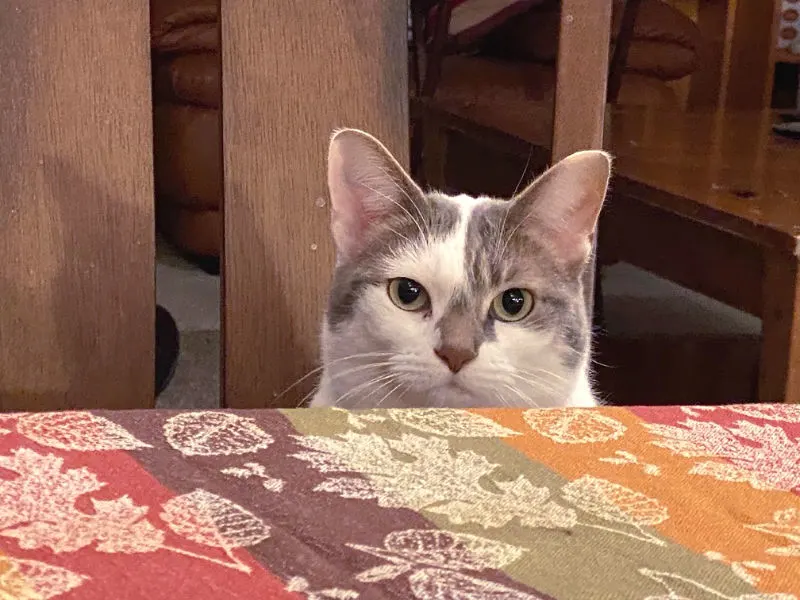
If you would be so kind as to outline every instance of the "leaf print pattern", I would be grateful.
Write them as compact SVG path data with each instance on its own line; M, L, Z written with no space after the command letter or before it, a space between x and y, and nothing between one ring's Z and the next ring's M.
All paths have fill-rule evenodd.
M524 419L533 430L557 443L564 444L587 444L608 442L618 439L624 435L626 428L622 423L611 417L598 412L586 411L566 411L555 409L530 409L523 413Z
M17 423L17 431L40 445L58 449L83 452L92 451L123 450L133 450L152 447L135 438L126 429L103 417L86 412L73 412L69 413L32 413L20 417Z
M396 421L419 431L447 437L466 438L498 438L521 435L520 433L502 426L492 420L481 415L462 410L444 408L446 409L391 409L387 411L389 416Z
M273 438L257 426L251 419L228 413L207 411L201 412L182 413L167 420L164 426L164 435L171 446L186 456L223 456L249 454L269 447L273 443Z
M599 461L612 464L623 465L629 464L641 466L643 472L648 475L657 476L661 473L660 466L651 463L641 462L637 456L629 452L621 450L615 450L614 456L598 458Z
M451 599L478 600L483 598L502 599L532 599L536 597L499 584L474 577L460 571L483 571L487 569L500 569L518 560L524 553L524 549L500 542L472 535L451 533L435 530L406 530L389 533L386 537L383 548L352 544L348 546L388 561L387 563L355 575L358 581L372 583L407 575L414 598L424 599Z
M793 462L800 432L793 407L750 405L745 406L519 410L232 411L0 414L0 600L132 596L163 600L210 600L217 597L325 600L358 600L373 596L391 600L561 600L586 596L664 600L794 600L800 589L800 495L792 483L799 463ZM171 578L186 573L178 587Z
M20 548L30 550L46 548L57 554L75 552L93 545L95 552L133 554L164 550L211 562L246 572L251 570L232 553L233 549L257 544L269 537L269 528L259 518L225 498L200 490L170 499L163 506L162 519L174 532L195 543L222 549L229 558L228 562L167 545L164 532L147 519L149 508L135 505L128 496L107 500L90 498L91 513L79 510L76 505L82 497L105 487L87 468L63 470L64 460L51 454L42 455L23 447L10 456L0 456L0 467L19 476L9 479L0 479L0 537L16 539Z
M88 578L63 568L50 565L40 561L20 559L0 556L0 599L7 600L45 600L60 596L81 586Z
M648 596L645 600L763 600L798 600L794 594L775 593L760 593L732 596L721 592L708 585L676 573L664 572L646 568L641 568L638 573L660 585L667 594L655 596Z
M164 504L161 518L174 532L196 543L223 549L230 560L244 571L249 571L249 567L240 562L233 553L233 549L256 545L270 536L270 528L259 518L245 509L226 499L204 490L199 489L172 499Z
M304 594L307 600L356 600L360 595L357 591L338 588L332 588L315 591L311 591L309 582L303 577L295 576L288 581L285 589L290 592L300 593Z
M666 545L663 541L644 531L642 527L657 525L670 518L667 509L657 500L618 484L589 475L586 475L564 486L562 493L565 500L586 512L604 520L631 526L637 530L638 535L597 525L590 526L614 532L659 545Z
M97 552L150 552L160 546L160 532L143 519L147 512L146 508L135 506L128 497L105 501L91 499L93 512L88 514L74 507L79 497L104 487L86 468L62 471L63 460L52 455L40 455L30 450L20 449L11 457L0 456L0 467L19 475L11 480L0 479L0 536L16 538L21 548L34 549L45 547L55 552L73 552L96 542ZM41 490L46 493L31 494L29 490Z
M474 522L484 527L500 527L516 517L529 526L555 528L568 527L575 523L574 512L548 500L550 492L547 488L537 488L522 477L512 482L493 481L500 493L491 491L481 484L481 478L490 475L498 466L473 451L453 452L447 440L403 434L399 440L385 439L373 434L349 432L337 438L307 436L296 438L298 443L313 450L292 455L310 463L321 473L352 473L359 476L329 478L314 490L335 493L344 498L373 499L381 506L433 512L447 516L454 523ZM398 455L404 455L408 460L401 460Z
M16 528L4 530L1 535L16 538L21 548L27 549L48 548L57 553L74 552L96 542L96 552L115 553L135 553L150 552L160 549L164 538L162 532L143 519L149 510L145 507L135 506L127 496L110 501L90 500L95 513L87 514L76 510L56 516L48 516L40 515L40 519Z
M242 479L256 478L261 480L262 486L265 490L278 493L283 490L285 483L283 480L269 476L264 465L257 463L249 462L240 467L230 467L221 469L221 473Z
M747 526L754 530L774 536L782 537L792 544L786 546L769 548L765 552L777 556L800 557L800 509L796 508L788 508L774 513L772 522Z
M744 581L753 585L758 584L759 578L753 571L775 571L775 565L752 560L742 561L730 561L724 554L713 551L707 551L703 554L711 560L722 562L730 565L732 571Z
M541 600L541 597L533 595L513 589L501 584L480 579L461 573L436 569L423 569L416 572L409 577L410 586L415 598L422 600Z
M645 425L658 438L651 443L686 457L707 457L714 460L697 463L690 473L711 476L723 481L738 482L745 481L756 489L800 490L800 442L796 439L790 439L784 429L768 424L761 426L748 421L738 421L735 427L728 427L715 423L689 419L678 426L654 424Z
M753 418L790 423L800 423L800 406L793 404L784 404L764 405L756 404L754 405L735 405L727 407L731 411Z

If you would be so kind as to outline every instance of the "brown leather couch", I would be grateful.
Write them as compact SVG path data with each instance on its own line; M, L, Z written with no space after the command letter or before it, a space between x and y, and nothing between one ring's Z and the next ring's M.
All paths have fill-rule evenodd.
M688 17L664 0L642 0L639 7L624 69L618 102L622 104L673 104L679 101L670 83L692 74L698 67L704 41L696 24ZM552 72L557 52L559 20L559 3L555 0L547 0L540 5L509 21L488 36L482 47L482 55L528 64L530 69L535 65L541 66L545 72ZM619 32L624 0L615 0L614 5L612 31ZM553 77L545 77L540 80L546 88Z
M219 257L222 237L222 217L221 96L221 73L219 41L219 0L151 0L151 23L153 70L155 179L157 217L159 229L166 238L187 254L206 257Z
M180 249L191 255L219 257L222 237L222 184L220 90L219 0L151 0L151 21L154 91L155 185L158 221L161 232ZM515 16L480 43L478 55L448 57L438 94L470 97L488 93L502 96L506 111L515 112L530 110L530 99L540 100L553 92L553 63L557 46L558 8L556 0L544 0L523 14ZM671 104L678 101L668 83L695 71L702 37L692 21L661 0L642 0L619 98L620 103Z

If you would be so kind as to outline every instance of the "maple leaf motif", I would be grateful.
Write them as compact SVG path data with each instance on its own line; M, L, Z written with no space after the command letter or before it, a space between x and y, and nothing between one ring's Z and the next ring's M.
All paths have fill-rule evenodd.
M364 434L350 431L338 437L296 436L298 443L314 451L296 453L294 457L311 463L318 471L325 473L351 473L357 476L329 478L314 490L336 493L343 497L376 500L380 506L435 512L446 516L454 523L474 522L486 527L500 527L517 516L523 524L533 527L569 527L575 523L575 512L548 501L550 489L534 487L524 476L510 482L490 480L498 492L484 486L480 479L491 475L497 467L483 456L472 451L453 451L447 439L422 437L412 434L403 434L400 439L390 439L371 434Z
M660 438L650 443L687 457L702 457L724 460L699 462L690 472L712 476L722 481L746 481L755 489L800 490L800 439L790 439L783 428L768 424L758 425L748 421L738 421L735 427L728 427L712 422L704 422L688 419L677 426L654 424L645 425L649 431Z
M2 532L4 536L17 538L20 546L25 549L34 549L48 547L57 553L77 551L97 541L96 551L100 552L113 553L119 552L128 553L152 552L161 548L165 534L143 519L148 512L148 508L134 505L130 498L126 496L110 501L91 500L95 513L91 514L74 511L62 520L41 520Z
M577 523L577 515L573 509L563 507L551 500L551 493L548 488L536 487L525 477L520 476L515 480L508 482L494 482L503 493L484 496L479 503L457 500L427 508L431 512L448 515L452 523L459 524L474 522L486 527L502 527L509 521L509 515L517 516L522 525L534 528L573 528Z
M23 549L35 549L46 547L57 553L76 551L98 541L97 552L150 552L159 548L164 534L144 519L149 509L134 504L127 496L107 501L92 499L93 513L85 513L74 507L79 496L99 490L105 485L85 468L62 470L64 460L51 454L41 455L29 449L19 449L11 456L0 456L0 467L19 474L15 479L0 479L0 535L17 539Z
M72 469L62 472L63 459L51 454L41 455L30 449L23 448L12 452L12 456L0 456L0 468L18 474L17 478L12 479L0 478L0 531L24 523L45 520L61 520L71 515L74 511L74 504L78 497L101 489L104 485L87 468Z

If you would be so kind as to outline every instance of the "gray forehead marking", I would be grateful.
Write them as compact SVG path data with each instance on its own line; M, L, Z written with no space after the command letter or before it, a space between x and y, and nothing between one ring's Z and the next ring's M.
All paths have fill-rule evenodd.
M579 274L565 269L557 263L541 241L535 238L535 228L520 227L520 216L509 210L510 204L504 201L496 201L477 206L473 211L467 229L465 253L465 266L469 278L466 296L479 303L494 289L502 288L504 283L514 281L520 284L533 273L540 284L539 289L535 289L536 305L530 317L520 322L519 326L540 330L556 330L569 350L563 358L565 366L574 369L588 350L590 335L584 312ZM484 337L494 339L494 320L489 318L483 323Z
M404 202L385 221L373 227L363 251L353 260L346 264L339 265L335 270L328 302L327 317L330 327L334 329L351 318L358 298L369 285L381 285L385 280L380 268L385 260L401 251L405 247L444 237L456 230L460 217L458 206L441 198L438 194L430 194L413 202L404 196Z

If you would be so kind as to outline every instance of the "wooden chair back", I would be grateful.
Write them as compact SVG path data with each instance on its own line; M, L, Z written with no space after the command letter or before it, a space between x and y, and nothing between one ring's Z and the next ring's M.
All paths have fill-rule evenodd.
M35 410L77 408L145 408L153 406L154 330L154 214L148 0L84 0L81 4L28 0L0 18L0 65L13 75L0 80L0 410ZM329 133L338 126L356 126L377 134L404 163L408 161L407 15L405 3L388 0L329 0L269 3L258 0L221 0L223 96L224 230L222 317L222 395L226 407L288 406L309 389L312 377L284 397L279 394L316 365L319 327L333 261L328 228L324 160ZM556 159L578 149L601 146L606 88L611 0L563 0L553 152Z

